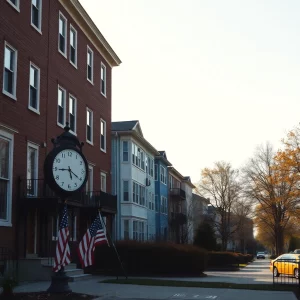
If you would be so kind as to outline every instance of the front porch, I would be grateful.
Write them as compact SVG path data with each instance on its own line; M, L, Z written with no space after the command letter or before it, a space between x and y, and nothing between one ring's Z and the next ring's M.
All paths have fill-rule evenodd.
M17 239L18 243L17 255L19 262L19 274L23 277L29 277L33 281L37 275L39 280L50 280L51 272L57 241L57 234L59 229L60 215L64 204L60 198L49 188L43 179L22 180L20 177L19 184L18 215L18 235ZM108 233L111 234L114 230L113 226L115 215L117 211L117 197L101 191L83 191L72 196L67 201L69 216L69 230L70 234L69 243L71 255L72 266L67 268L77 279L81 272L82 277L86 277L81 268L77 254L78 245L86 231L100 210L106 225Z

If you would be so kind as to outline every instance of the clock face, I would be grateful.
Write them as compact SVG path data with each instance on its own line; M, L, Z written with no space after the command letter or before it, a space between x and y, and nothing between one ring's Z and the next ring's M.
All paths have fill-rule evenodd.
M53 177L57 185L62 189L70 192L75 191L81 188L85 181L87 174L86 165L84 160L80 153L71 149L64 149L58 153L55 157L53 161L52 170Z

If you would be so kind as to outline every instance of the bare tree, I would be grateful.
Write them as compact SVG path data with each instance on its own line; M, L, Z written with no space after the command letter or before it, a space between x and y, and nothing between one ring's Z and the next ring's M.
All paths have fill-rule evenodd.
M213 169L205 168L202 172L202 176L198 188L199 192L205 197L210 198L215 210L216 215L213 219L214 225L221 240L221 244L222 250L226 250L229 239L231 238L234 232L236 232L239 226L239 221L232 217L234 206L240 198L242 190L239 180L239 171L232 168L230 163L222 162L216 162Z

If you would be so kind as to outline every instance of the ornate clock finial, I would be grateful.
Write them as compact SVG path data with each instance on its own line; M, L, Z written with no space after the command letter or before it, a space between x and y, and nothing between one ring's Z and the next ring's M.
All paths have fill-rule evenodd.
M70 128L69 126L69 122L66 122L66 126L64 128L65 131L68 132L69 132Z

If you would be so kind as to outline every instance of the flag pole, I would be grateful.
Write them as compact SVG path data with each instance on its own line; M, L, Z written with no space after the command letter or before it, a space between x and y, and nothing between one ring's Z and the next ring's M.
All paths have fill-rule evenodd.
M119 262L122 270L126 278L127 280L128 278L124 268L121 260L117 250L109 232L107 232L106 224L104 222L102 218L101 211L101 209L98 209L99 214L102 225L105 230L106 237L107 236L108 236L113 247ZM117 274L117 278L118 280L118 276Z

